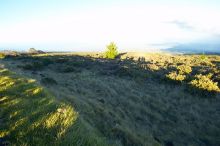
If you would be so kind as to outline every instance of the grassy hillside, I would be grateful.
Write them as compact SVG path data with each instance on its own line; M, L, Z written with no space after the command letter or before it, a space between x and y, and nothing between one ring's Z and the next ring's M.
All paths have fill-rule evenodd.
M5 69L1 69L0 72L0 116L0 131L1 145L79 145L105 145L99 138L95 133L89 134L91 133L87 131L93 130L88 128L84 125L83 121L80 121L78 112L76 112L73 106L64 101L55 99L54 96L37 84L36 85L35 80L18 77L18 76Z
M46 54L39 56L28 56L6 57L0 61L1 66L0 91L0 133L1 141L15 145L77 145L81 146L90 145L103 145L134 146L151 145L158 146L162 145L169 146L175 145L182 146L188 145L201 146L211 145L215 146L220 144L220 96L219 92L220 72L220 56L212 55L208 56L200 55L180 55L158 54L143 54L131 53L121 54L117 59L111 60L105 59L98 54Z

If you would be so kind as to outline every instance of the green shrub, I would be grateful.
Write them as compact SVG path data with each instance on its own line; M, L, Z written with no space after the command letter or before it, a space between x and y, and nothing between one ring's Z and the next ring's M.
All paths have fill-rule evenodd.
M213 74L209 73L211 74L205 75L200 74L195 76L197 78L193 80L192 79L191 84L198 88L203 89L209 91L220 91L218 85L218 83L217 82L213 82L211 78L212 78Z
M34 70L32 71L42 70L44 66L44 64L40 62L35 62L31 63L21 66L24 70Z
M173 71L175 72L171 72L167 75L166 76L167 78L171 80L183 82L181 81L185 80L186 76L187 75L177 74L177 72Z
M177 67L177 68L179 72L179 74L188 74L192 72L192 68L189 66L185 65L181 65Z
M118 54L117 47L115 43L113 42L112 42L108 45L107 46L107 51L105 53L105 58L112 59L114 59Z
M200 74L195 76L197 78L193 80L189 83L194 87L195 87L199 89L205 90L211 92L220 92L220 90L218 86L218 83L216 82L214 82L211 80L212 74L204 75Z
M4 58L5 56L5 54L1 53L0 54L0 58Z
M205 60L207 58L205 54L202 54L200 57L201 60Z
M157 71L161 68L155 64L148 64L147 67L148 68L152 71Z

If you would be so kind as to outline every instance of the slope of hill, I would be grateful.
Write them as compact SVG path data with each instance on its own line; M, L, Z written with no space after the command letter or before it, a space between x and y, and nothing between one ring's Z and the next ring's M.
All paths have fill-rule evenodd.
M216 55L209 55L205 56L195 55L143 54L126 53L114 60L105 59L96 54L91 55L84 53L83 55L77 54L44 54L40 56L27 56L7 57L1 60L0 104L1 108L0 113L0 136L2 140L11 144L28 145L46 144L65 145L78 145L80 146L91 145L138 146L147 145L157 146L161 145L170 146L176 145L181 146L189 145L200 146L214 146L220 144L220 112L219 108L220 102L219 86L220 78L220 57Z
M213 41L207 42L207 40L204 42L197 42L185 44L180 44L173 47L172 47L165 49L164 50L164 51L180 53L196 54L200 53L201 55L202 53L209 54L220 54L220 47L219 38L217 42L217 39L216 42L211 42Z

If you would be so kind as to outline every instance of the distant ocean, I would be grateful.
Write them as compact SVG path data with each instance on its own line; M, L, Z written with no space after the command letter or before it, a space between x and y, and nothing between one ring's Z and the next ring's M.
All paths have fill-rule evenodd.
M187 54L189 53L191 54L196 53L215 54L217 53L220 54L220 41L218 41L214 40L216 41L211 42L213 41L207 42L209 41L203 42L202 42L183 44L177 43L179 44L155 44L147 46L146 47L144 50L144 46L140 47L139 49L134 47L131 47L134 49L128 49L118 46L119 52L158 52L163 51L161 52L179 53L183 53ZM59 46L59 49L56 49L52 47L45 47L45 48L41 46L40 48L36 47L35 49L49 52L101 52L105 51L105 46L103 47L79 47L80 46L73 48L67 47L62 49L62 46ZM5 47L7 48L1 47L0 46L0 51L9 50L13 51L17 51L21 52L28 51L30 47L13 48ZM50 48L52 49L47 49Z

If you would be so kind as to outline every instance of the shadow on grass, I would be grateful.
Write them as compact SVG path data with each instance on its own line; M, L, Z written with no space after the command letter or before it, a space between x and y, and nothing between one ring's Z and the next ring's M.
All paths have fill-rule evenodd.
M216 132L220 129L214 130L212 128L218 126L213 119L219 115L219 112L214 112L217 104L213 105L211 100L205 100L197 97L204 97L203 90L199 89L191 96L183 88L191 90L188 81L178 82L172 82L165 77L171 71L175 71L178 65L182 65L186 63L188 58L184 58L173 57L170 62L166 57L159 57L155 60L146 60L142 58L135 60L131 57L124 59L120 59L110 60L102 58L96 58L89 56L80 56L74 55L70 56L64 55L58 55L56 56L26 57L22 56L9 59L6 58L5 61L20 62L16 64L14 69L21 69L25 75L30 74L44 85L56 92L65 92L68 96L64 99L75 106L84 117L80 120L86 121L90 127L94 127L114 145L124 145L128 146L139 145L176 145L174 144L185 145L193 144L198 145L212 145L219 144ZM63 138L49 137L56 139L58 143L62 142L63 145L68 144L71 139L78 139L78 145L85 144L86 139L82 139L78 137L92 137L85 134L89 133L78 126L77 121L68 128L70 132L63 134ZM196 57L191 60L189 59L193 69L190 80L193 79L193 76L200 73L201 63ZM41 104L36 103L37 107L51 106L47 100ZM208 134L202 127L207 124L210 128ZM32 115L34 119L36 115L41 117L41 107L37 113ZM53 125L48 130L56 131L53 133L58 133ZM40 89L31 88L31 92L33 92ZM208 94L205 98L215 96ZM73 135L74 131L77 131L78 135ZM203 134L197 136L198 131ZM54 110L59 111L57 106ZM5 64L6 68L11 66ZM25 89L25 93L30 93ZM31 130L30 134L35 133ZM71 96L78 95L75 97Z
M0 145L94 145L94 144L98 145L98 141L95 139L84 137L89 135L88 134L80 133L83 129L81 129L82 124L80 123L78 118L78 114L71 105L61 101L57 101L51 94L35 83L35 81L31 79L27 79L18 77L9 71L8 70L0 69L0 135L1 141ZM71 134L71 138L67 139ZM76 144L80 142L82 144Z

